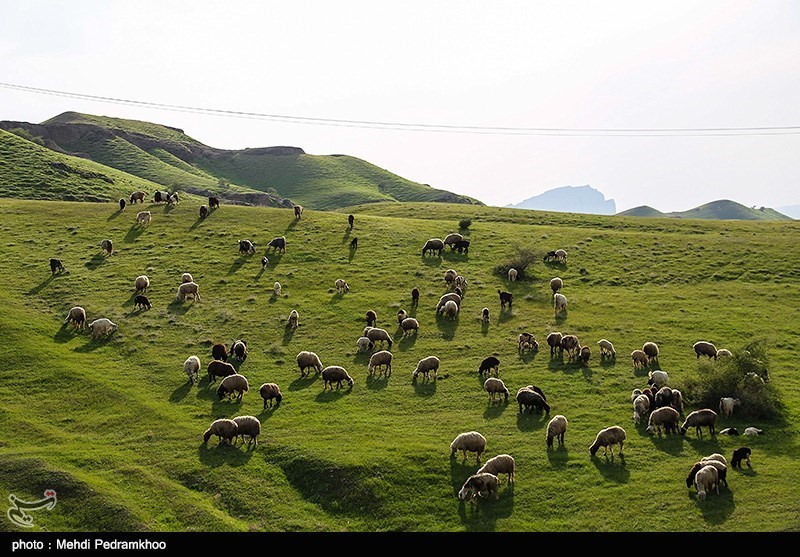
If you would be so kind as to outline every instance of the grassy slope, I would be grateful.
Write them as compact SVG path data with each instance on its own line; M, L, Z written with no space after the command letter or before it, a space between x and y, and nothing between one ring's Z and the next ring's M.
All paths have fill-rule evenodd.
M664 217L666 216L663 212L646 205L642 205L616 214L619 216L626 216L649 217Z
M92 124L111 129L120 129L128 132L141 134L165 140L183 143L189 143L200 144L196 140L186 135L180 130L159 124L142 121L71 112L65 112L41 123L50 124L56 123L67 124L73 123L84 124Z
M800 226L789 224L626 219L433 204L385 204L356 208L356 229L348 234L345 215L307 211L297 224L288 210L226 206L201 223L189 202L167 212L154 207L154 223L142 232L131 226L133 213L112 214L107 205L9 201L0 205L3 240L0 262L7 274L0 288L1 367L0 486L33 497L49 481L66 493L53 513L37 513L36 523L49 529L482 530L569 531L768 531L798 528L800 487L795 480L800 393L796 364ZM759 335L772 341L772 377L787 407L787 423L751 423L736 417L724 425L764 427L768 435L746 441L754 448L753 471L729 471L730 489L700 505L682 481L697 457L717 451L728 454L745 439L652 438L632 425L629 392L647 381L623 356L649 339L660 343L663 365L677 388L697 370L691 344L701 337L734 348ZM449 443L457 433L474 428L489 439L487 456L509 451L518 461L516 488L502 487L500 501L480 503L476 512L458 503L454 493L477 465L449 459ZM512 391L532 382L543 388L553 409L570 419L566 451L546 452L544 444L545 417L518 415L515 404L488 406L475 371L478 361L493 352L501 359L501 376ZM421 290L419 338L395 344L395 370L389 381L367 378L365 357L353 354L366 309L373 308L396 339L394 315L416 284ZM207 364L210 341L230 341L242 335L252 348L242 368L252 387L241 404L217 401L205 383L188 388L181 362L194 352ZM602 336L613 340L621 357L615 365L601 365L596 350L588 369L549 361L547 350L523 359L516 354L516 336L521 329L533 331L541 341L549 330L572 332L591 345ZM541 250L565 247L570 253L567 268L535 265L536 281L507 285L490 271L516 242L517 237ZM258 450L201 445L201 433L214 418L248 413L259 416L265 427ZM323 393L320 379L299 380L293 356L302 349L317 350L325 364L344 364L357 381L352 391ZM473 218L470 255L421 260L418 250L426 238L447 234L465 215ZM453 324L437 320L432 309L443 290L442 272L452 266L470 279L461 317ZM112 340L98 343L60 327L67 309L82 304L91 319L106 315L121 328ZM598 429L617 423L628 430L624 463L590 458L587 449ZM426 384L409 380L416 361L430 354L439 355L446 378ZM564 278L570 309L565 320L554 321L547 282L555 273ZM201 286L201 303L170 304L181 272L189 270ZM152 311L132 312L132 279L143 272L151 277ZM286 234L289 250L262 273L258 255L271 237ZM277 410L262 412L257 388L264 380L280 383L285 401ZM509 287L515 294L514 312L500 315L496 289ZM249 236L259 247L257 257L239 257L235 241ZM61 256L71 273L50 279L46 258ZM114 238L118 251L107 259L97 252L100 238ZM287 314L296 307L302 326L292 335L283 326ZM335 278L346 277L352 290L343 296L331 292ZM485 330L477 319L483 305L492 308L493 321ZM350 259L346 245L358 235L359 250ZM270 296L275 279L284 285L281 298Z
M686 211L663 213L646 205L637 207L618 213L618 216L659 217L669 217L687 219L726 220L791 220L791 218L767 207L763 210L753 209L729 200L717 200Z

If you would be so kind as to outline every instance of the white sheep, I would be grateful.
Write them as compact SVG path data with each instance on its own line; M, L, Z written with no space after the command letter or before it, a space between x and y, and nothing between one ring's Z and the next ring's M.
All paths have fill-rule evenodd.
M246 437L250 438L247 440L248 446L252 443L256 446L258 445L257 439L261 431L261 422L255 416L239 416L232 419L237 425L237 437L241 436L243 444Z
M646 354L641 350L637 349L637 350L632 351L631 356L633 363L635 369L644 368L648 363L648 359Z
M183 283L179 286L176 297L176 300L180 301L184 301L187 296L191 295L194 301L200 301L199 286L197 283L191 282Z
M559 249L555 251L555 255L556 259L566 264L567 254L566 250L563 249Z
M718 358L723 357L731 357L732 355L731 351L727 349L723 348L717 350L717 356Z
M507 474L507 483L515 483L515 460L511 455L505 454L501 454L487 460L483 465L476 473L477 474L488 473L497 476L500 474Z
M70 323L74 324L76 328L84 328L86 325L86 314L85 309L79 306L75 306L70 309L66 318L64 322L65 325Z
M517 280L518 275L518 271L514 268L510 268L508 271L508 280L512 282Z
M93 339L97 339L104 335L109 335L118 329L118 326L110 320L106 318L98 318L88 325L91 331Z
M277 297L281 295L281 292L282 288L280 283L276 281L274 284L274 296Z
M419 323L416 318L406 317L401 323L401 327L403 331L402 337L410 336L412 333L417 334L419 327Z
M142 211L137 213L136 221L137 225L143 225L150 224L152 216L150 211Z
M438 370L441 361L435 356L429 356L420 360L412 374L412 378L416 378L419 374L423 374L423 377L428 378L431 371L436 379Z
M763 430L753 427L746 427L743 433L745 435L759 435L763 434Z
M223 378L217 390L217 394L220 400L221 400L232 395L236 396L237 401L241 402L243 395L249 391L249 384L245 376L237 373Z
M482 310L481 315L481 320L485 323L489 323L490 321L490 312L488 307L484 307Z
M567 299L564 295L560 293L556 293L554 297L554 309L555 313L564 312L567 308Z
M611 455L613 459L613 446L618 443L620 445L619 454L622 455L624 442L626 438L626 432L621 426L612 426L599 431L594 442L590 447L590 453L593 457L596 454L600 447L604 447L604 455L607 455L608 448L611 447Z
M383 370L379 371L379 376L385 371L386 378L391 375L392 367L392 362L393 356L391 352L384 350L373 353L371 357L368 366L368 374L373 375L377 367L383 368Z
M454 282L454 286L461 289L462 291L466 288L467 284L467 280L464 276L458 275L455 280Z
M364 335L357 340L357 344L358 352L365 352L371 350L373 346L373 344L371 340Z
M364 336L370 339L373 343L381 342L385 342L388 344L388 348L391 348L393 341L391 337L385 329L373 327L366 331Z
M553 447L553 438L557 438L560 445L564 446L564 438L568 425L567 419L562 415L557 415L552 418L548 424L546 438L548 447Z
M203 438L205 444L208 441L212 435L217 435L221 443L223 440L230 444L238 435L238 425L234 420L222 418L214 421L204 433Z
M198 357L194 355L192 355L185 360L184 365L184 371L187 375L190 384L194 384L198 380L199 371L201 368L201 363Z
M335 280L335 285L336 291L339 292L344 293L349 292L349 286L345 280L340 278Z
M508 401L509 391L501 379L494 377L489 377L484 383L484 389L489 395L489 400L493 402L497 394L503 395L506 402Z
M554 277L554 278L550 280L550 286L553 293L554 294L560 290L563 286L563 280L559 277Z
M137 293L144 292L149 288L150 284L149 278L145 275L139 275L135 280L134 286Z
M601 358L603 355L615 358L616 354L613 344L609 340L605 339L600 339L597 343L600 348Z
M631 402L633 403L639 395L643 394L641 390L642 389L634 388L631 395Z
M293 309L290 313L287 322L287 326L295 329L298 327L299 315L297 311Z
M403 320L407 318L408 316L407 312L403 309L400 309L397 314L397 318L398 324L402 324Z
M480 433L476 431L471 431L469 432L461 433L454 439L450 446L451 452L451 458L455 457L456 451L462 451L464 456L465 461L467 457L467 452L475 452L477 455L477 461L480 462L480 458L486 447L486 438Z
M308 351L302 351L297 354L296 359L302 378L306 377L308 374L307 368L313 368L316 373L320 373L323 369L322 363L316 353Z
M654 386L658 389L664 387L667 383L669 379L667 372L660 370L649 371L648 376L649 379L648 384Z
M728 418L732 415L736 406L740 405L740 399L735 398L731 397L722 397L719 403L719 407L720 413L723 417Z
M334 381L337 385L337 389L341 388L343 381L347 382L350 388L354 386L354 381L343 367L339 366L328 366L322 370L322 376L324 383L324 392L329 385L332 392Z
M637 396L633 403L634 412L633 417L634 423L638 425L642 417L647 416L649 409L650 404L647 396L642 394Z
M499 480L495 475L488 473L473 474L466 480L458 494L459 500L466 501L474 503L476 496L487 497L493 493L496 500L498 498Z
M717 468L714 466L709 464L700 469L695 476L694 484L697 491L698 496L701 501L704 500L707 494L712 488L716 488L716 493L719 494L719 477Z
M194 282L193 278L191 274L187 272L186 272L182 274L181 278L181 282L184 283Z
M448 300L441 309L440 313L445 316L452 320L456 318L459 312L459 308L457 304L453 300Z

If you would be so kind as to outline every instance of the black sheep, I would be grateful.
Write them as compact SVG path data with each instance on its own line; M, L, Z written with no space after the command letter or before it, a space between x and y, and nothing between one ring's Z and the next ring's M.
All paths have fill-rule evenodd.
M56 271L65 272L66 270L61 260L56 258L50 258L49 262L51 271L51 274L55 274Z
M354 215L350 214L348 217L349 228L352 229L354 226Z
M209 209L215 209L219 208L220 204L219 200L218 198L214 196L210 196L208 199L208 203Z
M746 461L748 467L751 468L750 456L752 451L749 447L739 447L738 449L734 450L731 462L731 466L734 468L741 468L741 461L744 460Z
M199 215L201 219L205 219L208 215L209 214L209 210L207 206L205 205L201 205L199 211Z
M416 288L413 288L411 293L412 299L412 305L416 306L417 305L418 305L420 293L419 289L415 287Z
M511 309L513 300L513 295L509 292L504 292L498 289L498 293L500 298L501 306L503 309L507 304L510 310Z
M212 346L212 358L215 360L221 360L227 362L227 358L228 354L226 344L219 343Z
M493 368L496 376L499 376L499 366L500 360L493 356L489 356L482 361L479 367L478 371L481 375L485 375L490 374Z
M126 205L126 201L124 198L120 198L119 201L119 203L120 211L124 210Z
M134 308L144 309L145 307L149 310L152 306L147 297L143 295L137 295L134 300Z

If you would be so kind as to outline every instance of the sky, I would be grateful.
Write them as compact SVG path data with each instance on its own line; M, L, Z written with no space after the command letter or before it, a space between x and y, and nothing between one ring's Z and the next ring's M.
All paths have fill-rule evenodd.
M180 105L318 118L463 126L546 128L707 128L800 126L800 1L552 1L292 1L74 0L0 0L0 82L96 95ZM469 195L493 206L514 203L558 186L589 184L615 200L619 211L646 203L663 211L683 210L717 199L731 199L749 205L777 207L800 203L800 134L781 135L680 137L646 136L545 136L430 132L326 126L192 114L0 89L0 119L39 122L68 110L158 122L183 129L194 138L214 147L233 149L277 145L301 146L308 154L351 154L415 181Z

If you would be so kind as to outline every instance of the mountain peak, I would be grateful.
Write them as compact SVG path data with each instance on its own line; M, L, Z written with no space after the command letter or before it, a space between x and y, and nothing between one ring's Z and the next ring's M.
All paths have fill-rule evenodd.
M612 215L616 213L616 206L613 199L606 199L602 192L587 184L579 186L563 186L548 190L543 193L529 198L517 204L513 204L506 206L512 208L529 209L549 211Z

